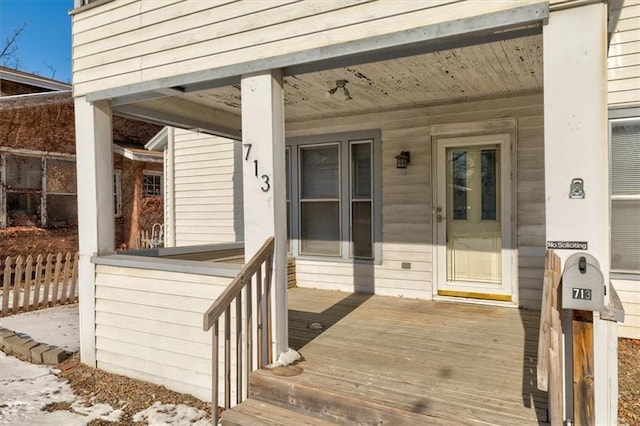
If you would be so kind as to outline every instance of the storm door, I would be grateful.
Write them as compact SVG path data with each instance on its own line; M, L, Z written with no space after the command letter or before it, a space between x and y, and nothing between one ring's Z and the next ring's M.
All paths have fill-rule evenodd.
M443 296L455 296L471 298L511 301L511 258L510 141L510 135L484 135L471 137L438 139L436 148L437 190L434 212L434 224L437 236L437 294Z

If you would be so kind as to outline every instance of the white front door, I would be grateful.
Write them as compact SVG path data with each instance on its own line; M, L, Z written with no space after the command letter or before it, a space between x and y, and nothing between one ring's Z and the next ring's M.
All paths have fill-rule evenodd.
M437 238L437 295L449 296L506 301L512 301L511 252L511 201L510 134L448 138L436 139L436 200L434 216Z

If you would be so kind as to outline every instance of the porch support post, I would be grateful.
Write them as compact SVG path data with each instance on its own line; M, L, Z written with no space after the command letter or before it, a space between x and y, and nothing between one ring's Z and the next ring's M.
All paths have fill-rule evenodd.
M603 2L552 12L548 24L543 27L544 90L546 233L546 241L588 241L588 252L596 258L601 266L608 295L610 259L609 225L610 219L608 173L607 98L607 5ZM617 330L615 322L601 320L596 311L593 320L595 424L617 424ZM584 199L569 198L571 180L575 178L584 179ZM564 263L575 250L555 250ZM571 394L572 383L566 382L565 389ZM566 359L572 354L565 354L565 367L571 368ZM568 400L567 407L572 407L572 401ZM573 413L567 412L570 419Z
M95 326L95 267L90 258L97 253L114 250L115 244L112 141L112 121L111 110L106 100L90 105L83 97L75 98L75 120L76 142L79 251L78 278L79 303L80 353L82 362L91 366L96 366Z
M248 260L262 245L268 237L275 236L275 247L273 285L275 322L273 341L275 357L288 349L286 266L286 214L285 169L284 104L282 70L277 69L242 76L241 83L242 105L242 141L243 145L242 160L243 165L244 227L245 259Z

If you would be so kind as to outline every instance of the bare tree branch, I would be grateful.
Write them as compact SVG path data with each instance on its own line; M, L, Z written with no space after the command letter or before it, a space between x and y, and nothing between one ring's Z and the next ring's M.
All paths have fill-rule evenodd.
M0 64L9 67L18 68L20 63L19 59L17 56L17 51L19 46L18 41L25 29L27 23L23 23L13 30L6 38L4 42L0 47Z
M52 64L48 63L42 63L50 70L51 74L50 78L53 79L55 79L55 75L57 71L57 70Z

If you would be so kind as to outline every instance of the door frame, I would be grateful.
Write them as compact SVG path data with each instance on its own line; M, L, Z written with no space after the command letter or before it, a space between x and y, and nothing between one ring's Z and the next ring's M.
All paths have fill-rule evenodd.
M507 306L518 306L519 290L517 248L517 189L516 168L517 164L516 135L516 118L511 118L477 122L448 124L430 126L432 170L431 174L432 232L432 297L435 299ZM509 153L503 153L503 161L508 161L508 170L506 178L509 186L508 190L503 192L507 209L509 213L505 218L509 235L502 239L503 263L503 280L510 280L510 300L501 300L474 298L469 298L461 296L447 296L438 294L439 282L439 260L437 214L436 210L438 199L438 174L439 168L437 155L438 141L442 139L456 139L494 137L501 135L506 138L504 143Z

